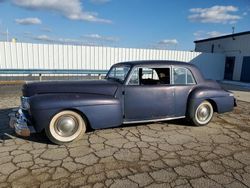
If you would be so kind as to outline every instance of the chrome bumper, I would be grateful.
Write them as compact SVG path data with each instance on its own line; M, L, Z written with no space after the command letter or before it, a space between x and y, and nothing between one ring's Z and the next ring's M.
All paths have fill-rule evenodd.
M9 114L9 125L10 127L15 129L16 134L22 136L26 137L30 136L31 133L35 132L35 131L34 127L30 126L27 125L28 120L27 119L22 111L21 107L20 109L16 110Z

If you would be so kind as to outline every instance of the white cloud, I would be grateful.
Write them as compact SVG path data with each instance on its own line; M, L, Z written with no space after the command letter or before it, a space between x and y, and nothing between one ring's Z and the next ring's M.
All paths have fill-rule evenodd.
M55 39L55 41L61 43L76 44L81 44L84 42L78 39L68 38L58 38L60 39Z
M52 42L55 40L50 37L46 35L40 35L38 36L33 36L32 39L45 42Z
M163 50L168 49L176 49L178 44L179 44L178 40L176 39L164 39L162 40L157 42L150 45L150 48L159 49L165 49Z
M33 40L39 41L43 43L57 43L64 44L81 45L93 45L95 44L89 43L88 43L79 39L69 38L60 38L52 37L47 35L43 35L33 36L32 34L28 36L27 37Z
M103 37L98 34L90 34L88 35L84 35L84 37L95 39L101 39Z
M0 35L6 36L8 34L7 31L0 31Z
M177 45L178 43L177 39L166 39L159 41L158 44L163 45L168 45L166 46L173 45Z
M217 37L227 35L230 33L224 33L216 31L212 31L206 32L201 30L199 31L198 31L192 34L195 36L196 40L199 40L209 38Z
M29 36L33 34L32 33L28 31L26 31L23 33L25 36Z
M229 33L223 33L216 31L213 31L205 33L210 37L216 37L226 35Z
M34 18L36 17L32 18L27 18L15 19L15 21L17 24L24 25L35 25L40 24L43 22L38 18Z
M117 42L119 39L116 37L106 36L102 36L98 34L87 34L89 35L85 35L82 37L92 40L107 42Z
M12 0L13 3L17 6L33 10L46 10L56 12L61 14L67 18L73 20L79 20L92 22L111 23L111 21L107 19L99 18L97 13L91 12L83 11L82 6L82 4L80 0Z
M115 42L116 41L106 41L108 40L107 38L105 42L100 35L95 35L97 34L88 35L86 36L91 36L96 39L94 40L88 40L86 39L91 39L86 37L82 38L72 38L58 37L50 36L45 34L39 35L34 35L30 32L25 32L24 35L25 37L35 41L38 41L42 43L56 43L63 44L80 45L96 46L105 45L103 44L108 45L107 43L111 42Z
M108 3L112 0L90 0L91 3L96 4L103 4Z
M217 6L219 5L208 8L193 8L189 10L192 14L188 17L188 19L194 22L209 23L224 23L222 24L231 23L229 24L236 23L240 18L241 20L241 16L233 14L231 13L234 13L238 11L238 8L234 6Z
M40 29L45 32L50 32L48 33L52 32L52 29L48 27L44 27Z

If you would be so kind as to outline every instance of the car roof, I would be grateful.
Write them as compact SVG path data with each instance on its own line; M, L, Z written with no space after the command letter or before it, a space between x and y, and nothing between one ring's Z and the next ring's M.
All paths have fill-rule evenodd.
M167 66L165 65L172 66L170 65L178 66L193 67L195 66L187 62L174 61L166 60L142 60L140 61L131 61L123 62L115 64L116 65L128 65L133 66L148 65L146 66L153 65L151 66L158 65L162 65L160 66L164 65Z

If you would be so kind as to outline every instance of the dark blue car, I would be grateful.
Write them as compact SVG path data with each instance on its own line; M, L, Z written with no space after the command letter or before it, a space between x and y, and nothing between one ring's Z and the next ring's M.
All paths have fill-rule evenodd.
M193 64L171 61L137 61L119 63L112 66L104 80L82 81L64 81L28 83L23 86L23 95L21 99L21 107L17 112L10 114L10 126L14 127L18 135L25 136L29 136L31 131L40 132L44 130L51 141L58 144L70 142L82 136L88 127L96 129L121 126L122 124L126 124L161 121L183 118L187 118L195 125L199 126L208 124L211 120L214 112L222 113L232 111L235 104L235 100L233 94L222 89L217 82L209 80L205 80L198 69Z

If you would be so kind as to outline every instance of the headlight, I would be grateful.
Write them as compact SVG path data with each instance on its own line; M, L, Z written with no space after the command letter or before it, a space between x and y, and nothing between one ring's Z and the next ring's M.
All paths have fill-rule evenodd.
M233 93L229 93L229 96L234 97L234 94Z
M27 97L21 97L21 108L24 110L29 110L30 109L29 98Z

